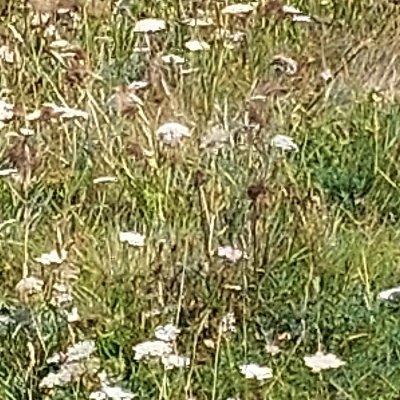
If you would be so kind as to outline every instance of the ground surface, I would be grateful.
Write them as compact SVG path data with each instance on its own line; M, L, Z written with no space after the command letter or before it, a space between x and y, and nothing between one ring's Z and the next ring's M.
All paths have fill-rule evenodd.
M116 386L143 399L400 399L400 314L396 302L379 299L379 292L400 283L400 258L399 77L398 6L387 1L298 1L292 4L303 13L300 18L277 2L253 3L254 10L242 16L224 14L226 3L214 1L173 1L62 3L35 0L30 3L2 2L0 57L1 68L0 195L1 308L0 325L0 399L69 399L106 398ZM134 345L153 339L156 326L172 323L181 331L170 343L173 352L190 358L190 365L168 369L159 357L135 359ZM318 373L312 371L303 358L319 352L334 354L342 363ZM247 379L240 369L246 363L270 368L268 377ZM74 362L67 349L78 342L92 340L94 348ZM138 19L161 18L156 33L139 33ZM188 26L187 19L197 17L197 22L212 19L212 26ZM189 51L188 40L203 40L202 51ZM184 64L171 64L171 53L185 58ZM48 358L59 352L65 353L51 365ZM177 122L184 126L162 127L165 122ZM134 81L142 81L144 88L134 88ZM177 129L186 136L172 138ZM231 327L226 315L236 318Z

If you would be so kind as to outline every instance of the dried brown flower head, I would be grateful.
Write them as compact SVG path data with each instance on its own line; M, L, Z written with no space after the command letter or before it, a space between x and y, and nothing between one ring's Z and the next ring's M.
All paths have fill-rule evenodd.
M267 193L267 191L263 183L259 182L252 184L248 187L247 194L250 199L252 202L256 202L258 199L259 198L263 196Z

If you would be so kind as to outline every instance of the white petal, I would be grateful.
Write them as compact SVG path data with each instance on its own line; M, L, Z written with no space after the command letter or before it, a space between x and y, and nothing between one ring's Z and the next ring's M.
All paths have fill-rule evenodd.
M60 49L68 47L70 44L67 40L61 39L57 40L56 40L50 43L50 47L53 49Z
M114 183L118 181L119 180L115 177L113 176L103 176L95 178L94 177L93 182L94 184L105 183Z
M249 364L247 365L241 365L240 368L240 372L248 379L254 379L252 378L259 380L271 379L273 376L272 370L270 368L266 367L262 367L256 364Z
M304 361L307 366L312 369L313 372L320 372L321 370L334 369L338 368L346 364L345 362L339 359L336 355L329 353L330 354L325 354L321 352L317 352L317 353L311 356L305 356Z
M228 14L232 15L239 14L246 14L252 12L254 9L252 5L247 3L239 3L237 4L232 4L227 6L222 9L222 14Z
M282 10L284 13L291 14L302 14L302 12L298 9L292 6L284 5L282 6Z
M234 248L230 246L224 246L222 247L218 247L217 251L217 255L222 258L226 258L228 260L232 262L236 262L240 260L243 256L243 253L240 249Z
M286 151L296 151L298 150L298 146L291 137L284 135L277 135L272 138L271 143L273 147Z
M182 368L190 366L190 358L173 354L169 354L162 357L161 360L166 369L181 368Z
M165 143L172 144L179 141L182 137L190 137L191 135L189 128L182 124L175 122L167 122L160 126L156 131L156 135L160 137Z
M186 61L186 59L185 58L178 55L172 54L166 54L168 55L161 56L161 60L166 64L173 64L180 65L185 63Z
M161 19L151 18L146 18L148 19L144 19L137 21L133 29L134 32L141 33L145 33L156 32L161 31L166 29L166 25L165 21Z
M329 69L324 69L326 70L322 71L320 75L321 77L324 81L328 81L333 78L333 74L331 70Z
M148 341L140 343L133 347L135 354L134 359L139 360L143 358L148 356L153 357L161 357L168 354L172 353L172 346L168 343L161 340L156 340L152 341Z
M194 52L206 51L210 50L210 45L207 43L203 41L195 40L190 40L185 43L185 46L189 51Z
M400 298L400 287L397 287L393 288L382 291L378 294L378 298L384 300L393 300L399 298Z
M132 399L136 396L133 393L126 391L119 387L114 387L106 385L102 385L101 391L105 394L106 398L118 400L121 399Z
M303 22L308 23L312 22L312 18L310 16L306 15L293 15L292 20L295 22Z
M170 342L175 340L180 332L180 329L176 327L172 324L168 324L164 326L160 326L156 327L155 332L155 337L160 340L162 340L166 342Z
M130 231L121 231L119 234L119 240L122 242L127 242L129 245L137 247L143 247L145 244L145 236L139 233Z
M72 346L68 347L66 355L69 363L72 362L77 361L88 358L95 350L96 346L95 347L95 342L92 340L87 340L79 342L78 342Z
M60 253L56 250L52 250L52 251L48 253L43 253L40 257L33 259L37 262L38 262L43 265L60 264L66 260L67 258L68 253L66 250L62 249Z

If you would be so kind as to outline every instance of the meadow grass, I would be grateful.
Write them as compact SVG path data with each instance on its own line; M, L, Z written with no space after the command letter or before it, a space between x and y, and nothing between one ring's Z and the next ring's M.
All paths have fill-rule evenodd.
M247 18L221 14L225 2L131 1L81 2L75 12L51 15L50 20L32 27L32 6L18 2L3 2L1 20L2 43L14 52L14 62L1 61L1 96L14 106L13 117L5 122L0 133L0 170L15 168L15 174L0 177L1 318L0 323L0 399L86 399L99 388L98 372L106 371L116 384L144 399L398 399L400 395L399 355L400 323L398 304L378 299L379 291L399 285L400 193L398 107L399 72L398 7L390 2L313 0L289 4L316 18L309 23L293 22L291 16L271 11L276 2L261 3ZM191 359L190 367L167 370L158 360L134 360L133 345L154 338L154 328L171 322L181 329L173 347ZM46 363L47 358L79 341L95 340L96 351L80 377L61 387L45 388L40 385L44 377L60 368ZM304 357L319 350L335 354L346 363L340 368L314 373L304 364ZM168 121L183 123L193 134L171 147L156 135L157 127ZM64 308L54 303L55 285L63 283L71 292L81 320L68 323ZM167 30L147 35L133 32L137 19L149 17L165 19ZM238 366L252 363L270 367L274 377L263 381L243 377ZM42 107L46 102L86 111L88 118L63 118ZM125 107L126 85L137 80L149 81L149 87L134 92L143 102ZM298 146L297 151L282 151L271 146L271 139L278 134L290 136ZM278 54L296 60L299 69L291 76L271 63ZM43 265L35 259L55 249L69 252L61 264ZM246 254L236 263L217 256L217 248L230 245ZM203 13L214 20L214 27L189 27L181 21ZM144 245L136 247L119 240L120 231L133 231L144 235ZM218 36L222 29L244 32L244 40L225 46ZM190 39L202 39L210 45L209 51L189 52L183 44ZM19 284L23 278L34 276L44 283L34 294ZM183 66L164 64L159 57L172 52L188 59ZM224 332L220 322L230 312L236 317L236 332ZM72 48L52 48L52 25ZM104 176L116 177L114 182L95 184L93 179ZM203 143L210 132L226 141ZM150 45L151 53L134 52L136 46ZM42 110L40 118L29 120L26 115L35 110ZM325 82L320 73L329 68L333 76ZM280 347L277 355L268 354L270 343ZM106 102L115 93L120 96L112 108ZM34 130L30 137L18 133L21 127Z

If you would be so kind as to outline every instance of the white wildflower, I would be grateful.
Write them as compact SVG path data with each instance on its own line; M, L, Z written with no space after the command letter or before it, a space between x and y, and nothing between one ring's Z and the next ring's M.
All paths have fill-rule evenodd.
M284 135L277 135L273 137L271 141L271 145L275 148L280 149L286 151L296 151L298 150L298 146L291 137Z
M323 70L320 75L321 77L324 81L328 81L332 79L333 78L333 74L331 70L329 69L330 68Z
M277 69L281 71L290 76L291 76L295 75L298 71L298 63L293 59L282 55L278 55L274 57L273 58L272 64L276 66Z
M88 113L84 111L67 107L62 106L58 106L52 103L44 103L41 109L32 112L26 115L26 120L33 121L39 119L45 115L56 118L57 117L68 119L79 118L88 119Z
M396 288L387 289L382 291L378 294L378 298L382 300L392 300L399 299L400 297L400 287L394 287Z
M37 262L43 265L60 264L64 262L67 258L68 253L66 250L62 249L59 253L57 250L52 250L52 251L48 253L43 253L40 257L33 259Z
M145 244L145 236L139 233L130 231L121 231L119 234L119 240L122 242L126 242L130 245L136 247L143 247Z
M94 340L88 340L84 341L81 341L67 348L67 353L59 352L54 354L49 358L47 359L47 363L51 364L54 363L59 363L63 360L66 364L75 363L82 360L88 359L95 350L96 346Z
M19 131L22 136L32 136L34 135L34 131L32 129L26 128L20 128L20 130Z
M300 10L292 6L284 5L282 7L282 11L287 14L291 14L295 15L299 14L303 14Z
M170 64L179 65L183 64L187 61L186 60L184 57L174 54L166 54L168 55L161 56L161 61L166 64Z
M132 91L143 89L149 86L149 81L145 81L142 80L138 81L132 81L132 82L128 84L127 89L130 90L134 90Z
M102 385L100 390L96 392L92 392L89 397L89 399L94 400L111 399L115 400L124 399L132 399L137 396L136 395L119 387L114 386L110 386L106 384L102 384Z
M217 252L218 257L225 258L230 261L232 262L236 262L240 260L243 256L243 252L240 249L234 248L230 246L225 246L221 247L218 247Z
M31 294L35 293L39 293L43 290L44 283L42 280L32 276L21 279L16 286L16 290L21 293Z
M318 351L317 353L311 356L305 356L304 359L306 366L312 369L312 372L320 372L321 370L334 369L338 368L345 365L346 363L338 358L335 354L326 354L322 352Z
M241 365L240 368L240 372L248 379L256 379L261 381L262 380L271 379L273 376L272 370L270 368L266 367L262 367L256 364L248 364L246 365Z
M45 377L43 378L39 384L39 388L47 388L51 389L56 387L59 386L63 386L69 383L73 380L73 376L71 372L68 368L62 368L56 373L50 373Z
M50 48L53 49L62 49L66 48L70 46L70 43L66 40L62 39L58 39L56 40L51 42L50 44Z
M292 21L297 22L304 22L308 23L312 21L312 17L305 14L301 11L293 6L283 5L282 7L282 11L286 14L288 14L292 16Z
M118 179L116 177L112 176L103 176L95 178L94 177L93 182L94 184L107 183L114 183L118 181Z
M18 170L14 168L8 168L4 169L1 169L0 172L0 177L2 176L4 177L14 175L18 173Z
M155 18L146 18L148 19L144 19L137 21L133 29L134 32L139 33L149 33L162 31L166 29L166 24L164 20Z
M148 341L140 343L134 346L133 349L135 352L134 360L139 360L143 358L148 356L153 357L161 357L166 355L172 353L172 346L168 343L161 340L155 340L153 341Z
M163 365L164 365L166 369L181 368L187 367L190 366L190 358L174 354L170 354L162 356L161 361Z
M292 20L295 22L303 22L308 23L312 22L312 17L307 15L293 15Z
M223 333L228 333L228 332L232 333L236 333L237 332L236 323L236 319L234 313L230 312L223 317L221 321L221 329Z
M74 362L63 364L59 370L55 373L49 373L39 384L39 388L52 388L64 386L80 377L84 374L88 372L88 367L83 364Z
M5 100L4 99L0 99L0 121L7 121L13 118L14 114L14 105L9 103Z
M50 357L46 359L46 363L49 364L59 364L63 360L64 354L62 353L55 353Z
M251 13L254 9L254 8L251 4L247 3L238 3L236 4L232 4L225 7L221 10L222 14L236 15L239 14L246 14Z
M167 122L160 126L156 131L156 135L159 136L162 141L167 144L173 145L179 143L182 137L190 137L191 135L189 128L182 124L175 122Z
M176 327L172 324L168 324L164 326L160 326L156 327L155 332L155 337L159 340L165 341L166 342L170 342L176 340L177 337L180 332L180 329Z
M65 312L68 324L69 323L74 323L80 321L80 317L78 309L75 305L70 311L65 310Z
M107 399L107 395L102 391L95 391L97 392L93 392L89 395L89 399L92 400L103 400Z
M197 52L206 51L210 50L210 45L207 43L203 41L197 40L193 39L195 40L190 40L188 41L184 44L187 49L192 52Z
M54 113L57 114L61 114L60 117L63 118L68 119L79 118L88 119L88 113L84 111L78 109L68 108L70 107L54 106L52 105Z
M67 361L68 363L73 362L80 361L80 360L89 358L91 354L95 351L96 345L95 347L95 342L92 340L88 340L84 341L81 341L68 348L66 353Z

